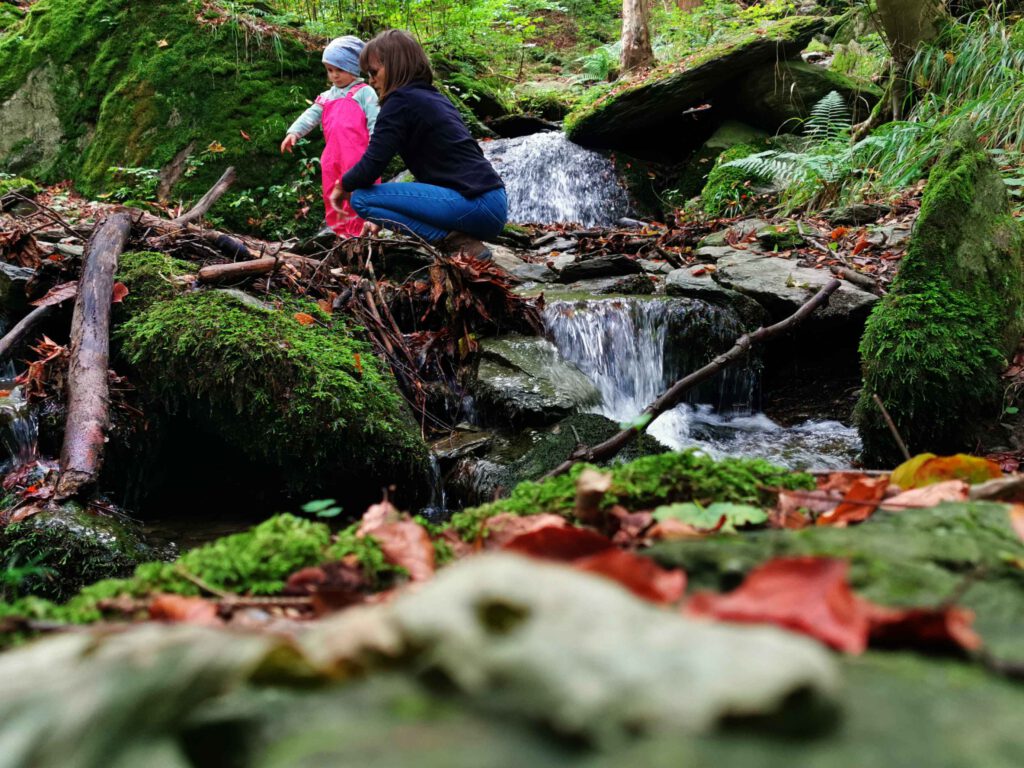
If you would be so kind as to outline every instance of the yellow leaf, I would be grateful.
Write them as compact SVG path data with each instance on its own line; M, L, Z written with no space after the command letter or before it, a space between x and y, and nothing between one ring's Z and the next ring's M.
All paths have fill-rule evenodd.
M207 150L212 153L222 153L226 151L224 146L218 141L214 140L208 145Z
M944 53L944 58L947 64L951 66L955 63L956 57L950 50Z
M302 325L307 326L314 324L316 321L314 317L305 313L299 312L294 314L294 319Z
M156 44L158 48L165 48L169 46L169 42L165 39L160 39Z
M914 457L900 465L892 474L891 481L905 490L922 487L935 483L957 479L972 484L1002 477L1002 472L998 464L990 460L965 454L957 454L953 456L940 457L930 453L925 453Z

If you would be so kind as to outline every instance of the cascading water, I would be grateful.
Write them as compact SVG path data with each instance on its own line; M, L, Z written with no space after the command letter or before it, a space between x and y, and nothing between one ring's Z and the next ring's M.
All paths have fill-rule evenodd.
M6 374L0 378L0 443L5 454L0 462L0 468L7 470L35 461L37 457L38 427L36 419L23 395L22 390L15 384L13 366L9 365Z
M622 298L573 302L551 302L544 311L545 323L562 356L577 365L602 393L602 402L593 411L620 422L632 422L646 406L679 377L704 365L711 357L729 347L743 331L739 320L732 311L694 300L642 300ZM786 429L753 410L758 382L758 362L754 359L747 367L724 370L717 378L691 393L690 401L660 416L648 429L649 434L671 448L697 446L714 455L760 456L792 467L847 467L860 447L855 430L834 422L810 422Z
M574 223L586 226L609 224L626 215L628 208L628 198L618 179L614 166L608 157L573 144L560 132L545 132L512 139L498 140L482 143L483 151L505 183L509 199L509 219L518 223Z

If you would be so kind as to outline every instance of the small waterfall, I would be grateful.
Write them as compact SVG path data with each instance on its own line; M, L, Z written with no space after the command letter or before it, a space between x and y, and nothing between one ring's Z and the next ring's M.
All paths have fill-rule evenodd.
M620 422L630 422L675 380L699 368L730 347L744 329L733 311L695 300L645 300L620 298L571 302L553 302L545 308L544 321L561 355L578 366L600 391L603 400L593 411ZM648 429L649 434L672 449L699 445L710 454L760 456L788 466L847 467L859 449L856 431L837 422L810 422L786 430L756 411L759 363L755 358L744 367L732 367L690 393L688 402L660 416Z
M8 376L0 379L0 442L6 454L1 467L6 470L35 461L37 457L38 427L36 419L23 395L22 390L13 382L13 367Z
M560 132L544 132L517 138L490 141L482 144L483 152L505 183L509 198L510 220L519 223L574 223L586 226L610 224L628 213L628 200L611 161L605 156L572 143Z

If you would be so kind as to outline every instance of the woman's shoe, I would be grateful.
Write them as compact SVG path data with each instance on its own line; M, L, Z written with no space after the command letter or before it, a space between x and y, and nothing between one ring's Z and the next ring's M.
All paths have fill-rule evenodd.
M481 241L465 233L453 231L438 244L441 251L448 255L454 255L461 252L465 255L484 260L489 260L493 257L490 249Z

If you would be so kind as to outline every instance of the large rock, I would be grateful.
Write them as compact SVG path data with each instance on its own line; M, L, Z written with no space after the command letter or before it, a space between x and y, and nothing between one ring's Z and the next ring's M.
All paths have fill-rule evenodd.
M865 459L874 464L893 464L900 460L899 452L872 397L878 394L913 454L930 450L939 454L973 449L980 424L985 418L997 416L1004 385L998 375L1024 332L1024 237L1011 212L1005 186L994 164L968 128L950 137L948 148L931 171L911 240L891 290L870 316L861 345L864 385L855 415L864 445Z
M837 693L838 673L826 650L811 640L770 627L744 627L690 620L641 602L617 584L569 568L510 554L491 554L468 559L449 568L416 593L370 611L352 611L324 624L304 641L313 659L367 661L384 656L406 657L420 669L434 670L461 691L512 715L543 719L560 731L611 743L627 733L707 732L724 721L743 716L798 716L797 698L814 710Z
M831 272L800 266L786 259L750 252L740 252L742 260L726 258L720 259L714 277L719 284L754 299L768 311L774 320L779 320L792 314L820 289L835 278ZM816 312L814 317L862 324L878 297L843 281L837 291L831 296L827 305Z
M824 28L824 20L812 17L795 17L769 23L741 38L727 41L694 54L682 67L667 74L656 69L650 77L570 114L566 120L567 133L571 140L589 147L622 149L643 157L650 157L674 143L677 156L698 146L712 133L713 127L701 129L700 121L714 122L737 112L734 103L736 84L758 68L773 68L778 60L796 56L815 34ZM683 110L710 102L713 109L684 116Z
M561 358L553 345L542 338L522 336L508 336L481 342L481 357L472 391L481 415L485 420L501 424L540 425L551 423L599 401L599 394L591 382L575 366Z

